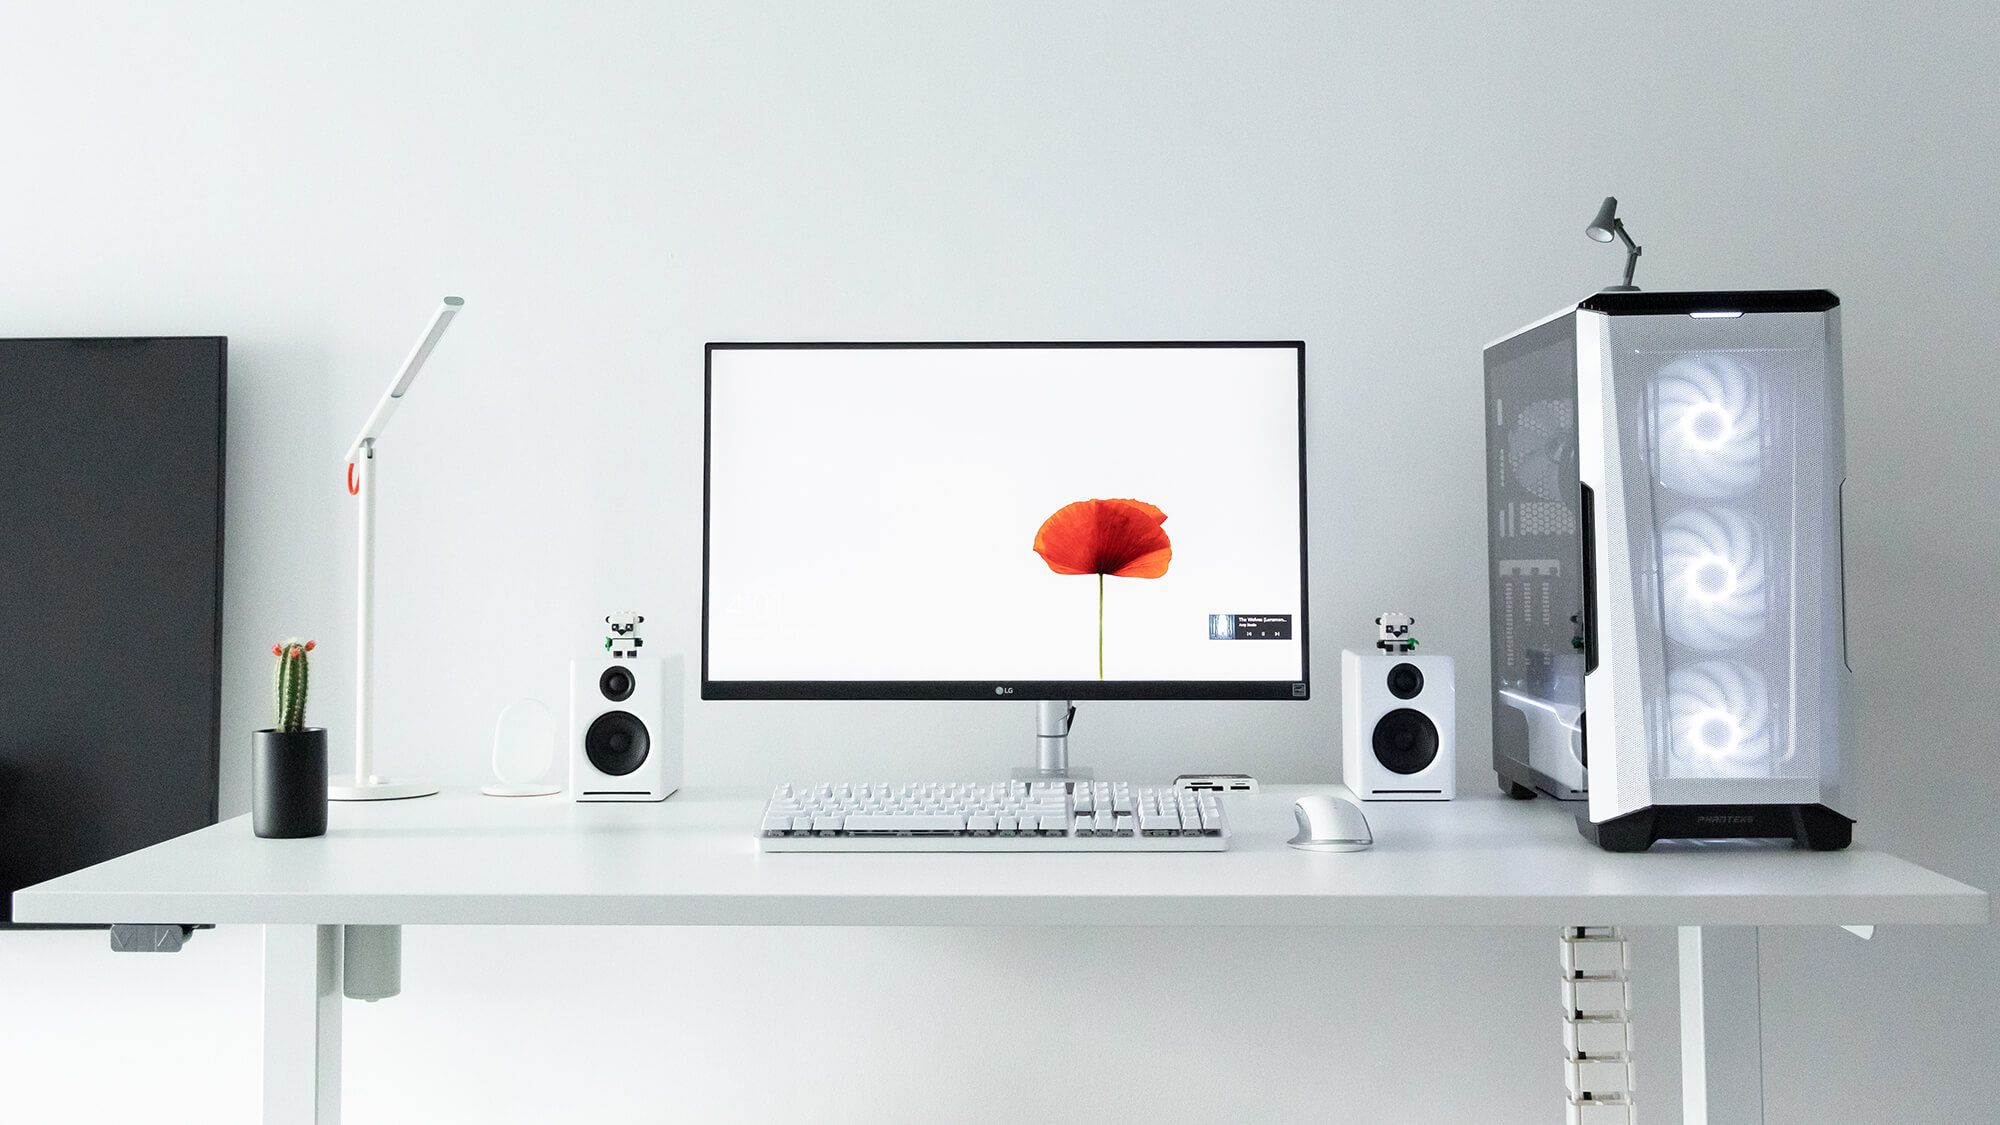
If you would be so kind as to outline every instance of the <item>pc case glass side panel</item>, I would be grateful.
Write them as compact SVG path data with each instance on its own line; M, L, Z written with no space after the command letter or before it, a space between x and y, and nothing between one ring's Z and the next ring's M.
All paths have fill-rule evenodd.
M1492 716L1495 768L1503 778L1569 797L1579 796L1585 787L1582 723L1584 685L1580 630L1582 552L1577 440L1576 318L1567 314L1490 346L1485 352L1490 621L1494 692Z
M1664 684L1647 684L1644 727L1656 798L1664 803L1812 802L1837 757L1841 679L1838 516L1840 465L1839 377L1828 348L1829 317L1815 312L1696 318L1678 314L1610 318L1614 393L1627 456L1622 522L1634 563L1633 581L1648 612L1638 624L1641 649L1663 654Z

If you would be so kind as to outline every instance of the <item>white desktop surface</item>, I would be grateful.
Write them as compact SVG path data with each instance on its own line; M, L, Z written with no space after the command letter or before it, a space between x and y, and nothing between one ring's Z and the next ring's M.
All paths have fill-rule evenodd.
M1662 846L1643 854L1606 854L1577 835L1569 806L1482 796L1445 803L1364 805L1378 843L1359 853L1313 853L1289 848L1293 798L1332 786L1270 786L1260 794L1225 797L1234 838L1223 853L895 854L763 854L754 835L764 791L687 789L661 804L573 804L566 796L500 799L462 790L410 801L333 804L327 836L300 840L258 840L243 816L16 893L16 920L58 923L817 925L1727 925L1983 923L1990 909L1986 893L1887 854L1861 847L1821 854L1774 846Z

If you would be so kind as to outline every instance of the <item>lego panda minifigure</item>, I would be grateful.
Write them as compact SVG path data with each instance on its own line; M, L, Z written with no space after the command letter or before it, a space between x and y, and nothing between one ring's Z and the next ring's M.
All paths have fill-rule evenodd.
M637 628L646 618L631 611L618 611L603 618L611 630L605 639L604 646L612 659L635 659L644 640L637 635Z
M1414 617L1398 612L1385 612L1375 618L1378 629L1378 639L1375 646L1383 652L1393 654L1413 652L1419 642L1410 635L1410 630L1414 623Z

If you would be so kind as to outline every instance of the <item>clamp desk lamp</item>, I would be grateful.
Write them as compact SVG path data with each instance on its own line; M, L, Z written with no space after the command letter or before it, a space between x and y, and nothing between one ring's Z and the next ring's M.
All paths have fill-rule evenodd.
M1617 198L1606 197L1586 230L1587 235L1593 240L1603 243L1622 241L1627 253L1622 285L1606 286L1601 292L1638 292L1638 287L1632 283L1637 261L1642 251L1627 232L1623 220L1616 217Z
M327 791L330 800L385 800L421 797L436 794L440 787L423 779L399 779L377 776L372 769L372 663L376 489L376 445L390 417L463 303L462 297L446 296L346 454L349 493L360 499L356 651L355 764L352 776L332 778Z

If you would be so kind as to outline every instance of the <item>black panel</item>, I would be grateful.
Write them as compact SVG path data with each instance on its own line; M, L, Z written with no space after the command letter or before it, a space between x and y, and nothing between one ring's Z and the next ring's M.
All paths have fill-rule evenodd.
M13 891L214 823L216 816L220 699L222 512L226 339L182 338L0 341L0 606L0 880L10 920Z
M1578 308L1610 315L1649 315L1719 311L1737 311L1749 313L1780 312L1819 312L1838 307L1838 298L1830 291L1819 289L1697 292L1609 292L1596 294L1579 303Z
M1775 805L1705 805L1651 806L1596 824L1586 816L1578 816L1578 830L1587 840L1610 852L1643 852L1662 839L1791 839L1797 847L1823 851L1844 849L1851 843L1853 820L1822 805Z

